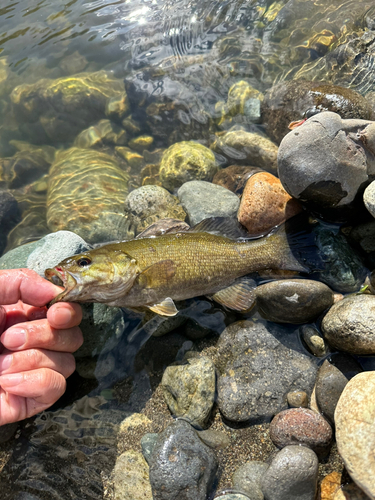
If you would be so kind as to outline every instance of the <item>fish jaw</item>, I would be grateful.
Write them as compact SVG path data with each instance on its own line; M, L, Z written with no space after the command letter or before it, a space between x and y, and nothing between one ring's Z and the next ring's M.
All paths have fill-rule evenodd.
M61 301L68 301L75 298L71 292L76 289L77 285L77 281L75 277L70 273L66 271L62 268L58 266L54 268L50 268L45 271L45 275L48 280L55 284L59 286L58 281L60 280L65 289L52 300L49 304L49 306Z

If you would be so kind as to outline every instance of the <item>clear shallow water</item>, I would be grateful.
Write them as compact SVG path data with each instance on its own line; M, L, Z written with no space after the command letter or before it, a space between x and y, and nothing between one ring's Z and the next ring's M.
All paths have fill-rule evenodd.
M333 73L323 58L356 34L375 26L375 8L370 1L299 1L176 1L66 2L36 1L2 3L0 11L0 156L4 158L15 153L11 140L30 140L30 130L13 116L10 94L19 85L36 83L42 78L53 79L104 70L120 82L151 82L154 94L166 96L165 77L184 86L179 97L190 109L194 95L205 113L215 118L215 104L226 99L229 86L243 78L263 92L278 80L298 75L330 80L364 90L375 90L368 85L370 77L354 79L349 71ZM85 379L75 374L69 382L67 394L50 411L22 425L10 460L0 477L0 499L33 500L25 492L44 498L65 499L100 499L103 495L102 481L114 464L116 427L129 413L142 410L160 380L158 373L193 346L187 338L174 338L166 350L162 339L147 340L154 326L147 331L139 327L139 317L124 312L125 333L117 347L99 356L95 370L96 380ZM22 195L23 210L30 206L31 216L27 221L29 241L49 231L35 214L44 212L45 192L39 185L39 190L24 188ZM205 303L193 304L188 315L219 334L225 326L224 315L218 307L205 315ZM70 147L73 142L49 139L48 144L55 147ZM127 397L117 398L115 388L120 383ZM367 54L366 67L372 71L372 51ZM44 138L36 133L33 137L35 144L45 144ZM169 143L160 138L157 146L163 148ZM141 134L150 132L140 120ZM181 113L177 119L184 121L187 117ZM139 173L133 168L132 175Z

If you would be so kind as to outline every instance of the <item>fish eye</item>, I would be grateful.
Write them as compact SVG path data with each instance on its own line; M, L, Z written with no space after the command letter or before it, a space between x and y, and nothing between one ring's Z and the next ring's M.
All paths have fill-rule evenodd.
M87 257L83 257L77 260L77 265L80 267L85 267L90 265L92 261L91 260L91 259Z

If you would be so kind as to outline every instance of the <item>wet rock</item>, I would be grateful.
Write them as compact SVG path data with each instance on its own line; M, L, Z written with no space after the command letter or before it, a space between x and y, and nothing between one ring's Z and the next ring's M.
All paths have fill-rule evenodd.
M237 122L242 123L259 123L261 116L261 103L263 99L263 94L254 88L246 81L238 81L230 87L228 94L228 98L226 103L219 101L215 107L215 111L220 115L217 121L218 127L222 126L226 127Z
M246 166L232 165L223 169L222 169L215 174L212 181L213 184L216 184L226 188L238 195L242 194L247 181L251 176L258 172L262 172L262 170L256 167Z
M292 390L303 390L310 393L314 384L317 368L309 357L285 346L277 338L283 339L283 330L281 326L273 325L266 325L247 321L234 323L228 327L221 335L217 345L218 349L215 364L220 374L218 381L218 406L224 417L229 420L237 422L251 422L267 420L286 406L286 394Z
M25 244L11 250L3 255L0 259L0 269L12 269L25 268L29 256L36 247L38 242L36 241L29 243Z
M18 423L17 422L15 423L6 424L1 426L0 427L0 444L2 444L6 442L12 438L16 432L18 427Z
M358 374L348 382L338 402L335 413L336 439L339 452L344 461L345 467L354 481L371 499L375 499L375 461L374 457L375 435L374 428L375 416L374 395L375 387L375 371L370 371Z
M355 483L350 483L352 484L344 485L334 494L333 500L371 500L375 497L370 497L363 492Z
M124 239L127 234L126 218L123 213L123 201L127 193L128 174L122 171L114 159L110 156L100 152L87 149L71 148L58 155L50 170L47 198L47 222L51 231L68 230L75 232L89 243L103 242Z
M366 355L375 354L375 335L373 326L375 318L375 297L370 295L363 295L359 296L350 296L335 304L331 308L324 317L322 323L322 330L324 337L330 345L337 349L351 354Z
M141 439L141 444L142 452L144 457L148 464L150 462L150 458L152 454L155 445L158 438L158 434L156 433L146 433Z
M341 118L370 120L374 117L371 107L364 97L354 90L323 82L315 82L303 80L292 80L277 84L266 92L262 106L262 121L265 125L267 133L274 142L280 143L282 139L289 131L288 127L291 122L303 119L321 111L331 111L339 114Z
M347 354L341 353L334 353L327 358L320 367L318 371L315 387L316 400L320 411L333 425L334 421L334 413L341 394L349 380L358 373L362 372L362 368L356 360Z
M375 183L373 180L365 190L363 196L363 200L365 205L367 209L374 218L375 216Z
M203 427L206 423L214 403L216 384L215 367L213 363L209 358L202 356L203 357L188 359L186 363L182 365L170 366L166 368L161 383L165 399L172 414L187 420L193 425Z
M113 474L114 490L114 500L124 500L125 498L128 500L153 500L148 474L148 466L145 460L141 454L133 450L129 450L120 455L117 459Z
M255 496L249 497L248 495L244 495L240 493L232 493L228 492L223 495L216 496L215 499L216 500L257 500L260 498Z
M311 450L303 446L287 446L280 451L272 461L262 480L262 490L266 500L314 500L316 495L318 474L318 459L315 453Z
M94 125L82 131L76 138L74 142L74 146L80 148L85 148L100 147L104 145L114 145L119 146L127 144L127 133L117 125L109 120L103 119Z
M145 161L143 156L135 151L127 147L116 147L115 149L120 158L124 159L131 168L138 169L144 166Z
M215 157L212 151L200 144L188 141L175 143L164 152L161 161L159 174L163 187L172 192L186 182L194 180L200 180L211 181L218 168Z
M14 156L0 159L0 181L4 181L9 189L17 189L32 183L48 172L51 162L47 160L42 151L31 147L29 151L26 150L17 152Z
M313 354L318 357L323 357L330 351L324 340L321 334L316 328L317 327L309 325L305 325L300 328L301 337L303 341L306 345L309 351Z
M150 149L154 141L153 137L145 135L144 135L131 139L129 142L129 147L133 149L142 153L145 150Z
M375 219L374 221L362 223L353 227L350 231L348 236L351 241L360 246L361 249L366 253L368 258L370 262L370 268L375 267Z
M153 500L172 500L177 498L181 500L205 500L212 487L217 468L217 460L213 451L200 440L195 431L187 422L179 420L170 425L161 433L155 446L150 461L150 480L152 488Z
M238 213L238 219L241 224L245 226L250 234L264 234L277 225L281 224L291 217L299 213L302 209L299 203L295 200L286 192L278 178L267 172L253 174L247 182L242 195L240 207Z
M166 218L177 219L184 221L186 217L186 213L180 203L177 197L173 196L165 189L160 186L154 186L150 185L143 186L129 193L125 200L125 213L131 226L135 229L135 236L151 225L158 221Z
M322 457L326 456L329 451L332 441L332 431L331 427L326 420L315 412L306 408L292 408L281 412L276 415L270 425L270 437L274 444L279 448L296 444L306 446L314 451L318 456Z
M10 193L4 190L0 190L0 255L2 254L6 246L7 240L7 236L11 229L19 222L20 218L20 213L17 201Z
M211 147L214 151L224 156L229 162L238 164L253 165L273 174L276 174L277 168L277 156L278 148L274 143L264 136L257 133L249 132L242 130L230 130L222 135L218 136Z
M229 436L223 432L217 431L210 429L204 430L197 430L197 434L200 439L208 446L213 449L222 449L231 445L231 441Z
M336 492L340 489L341 483L341 474L335 471L325 476L320 485L320 500L333 500Z
M293 408L307 408L308 406L308 395L303 391L292 391L287 394L287 401L289 406Z
M303 124L285 136L280 145L278 153L278 170L280 179L284 187L289 194L300 201L317 214L332 220L347 220L361 201L363 186L369 183L375 173L375 151L373 135L375 127L374 122L362 120L342 120L338 114L330 112L324 112L310 118Z
M322 312L333 304L333 291L323 283L317 281L296 279L294 280L281 280L267 283L258 287L255 292L258 310L262 317L270 321L298 324L305 323L316 319Z
M233 193L224 187L203 181L191 181L183 184L178 190L177 195L183 207L187 213L189 218L189 222L192 226L207 218L214 217L232 217L236 216L240 203L239 198Z
M237 469L233 475L232 479L233 487L247 494L251 500L263 500L264 497L261 488L261 481L269 466L268 464L258 461L249 461Z

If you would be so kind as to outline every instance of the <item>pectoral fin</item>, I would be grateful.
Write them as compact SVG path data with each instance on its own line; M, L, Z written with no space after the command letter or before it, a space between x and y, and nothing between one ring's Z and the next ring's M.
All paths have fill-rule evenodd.
M173 260L170 259L166 260L160 261L148 267L138 275L137 282L145 288L156 288L160 285L170 280L175 275L176 271L176 266Z
M255 295L254 291L257 285L254 280L245 277L237 281L232 285L214 294L211 298L217 302L231 309L244 312L249 310L255 305Z
M152 311L162 316L175 316L178 312L173 300L169 297L167 297L167 298L160 302L156 304L152 305L147 305L148 308Z

